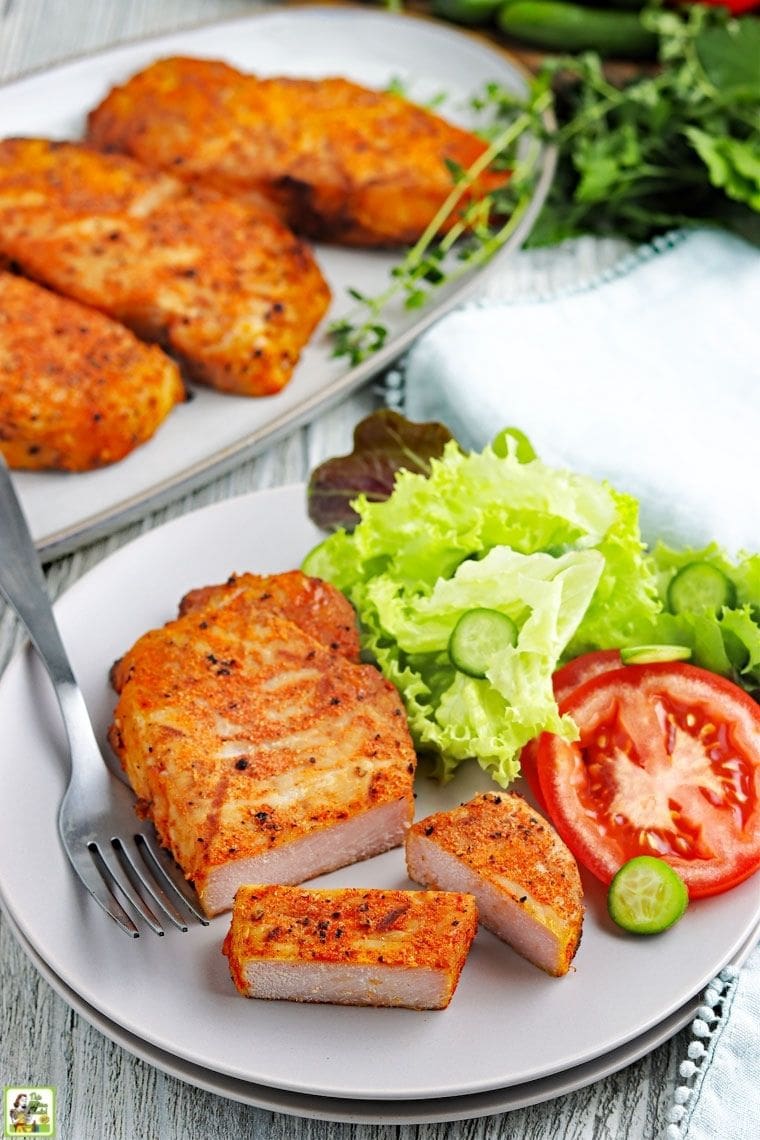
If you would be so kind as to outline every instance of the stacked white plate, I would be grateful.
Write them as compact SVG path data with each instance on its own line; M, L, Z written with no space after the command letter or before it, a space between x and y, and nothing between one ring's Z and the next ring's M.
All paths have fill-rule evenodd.
M450 1008L436 1013L241 1000L232 985L220 947L229 920L222 915L205 928L129 940L100 911L76 881L58 843L56 813L65 784L65 744L48 679L34 654L26 649L11 663L0 685L0 787L0 899L26 951L59 993L102 1032L162 1069L214 1092L280 1111L345 1120L395 1123L473 1117L548 1099L604 1076L647 1052L689 1021L703 987L729 962L740 962L749 951L760 916L760 889L756 877L724 895L695 902L678 925L657 938L637 939L618 930L606 915L604 887L587 879L584 934L573 972L558 980L535 969L485 930L478 933ZM109 666L141 633L174 617L179 597L193 586L223 580L233 571L273 572L295 567L320 536L305 515L305 488L297 486L243 496L206 508L151 531L96 566L61 598L55 611L103 746L114 702L108 683ZM338 885L408 887L402 851L396 850L317 880ZM475 765L443 788L423 778L418 779L417 815L460 802L489 783Z

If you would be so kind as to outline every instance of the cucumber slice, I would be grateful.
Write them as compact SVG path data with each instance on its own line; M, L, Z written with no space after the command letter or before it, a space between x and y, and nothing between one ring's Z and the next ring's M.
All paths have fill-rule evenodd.
M621 648L620 653L622 664L646 664L687 660L691 657L691 649L686 646L671 644L653 644Z
M610 916L617 925L628 932L640 934L656 934L668 929L682 917L688 905L688 893L684 881L676 871L663 860L652 856L639 856L629 860L618 870L609 887L607 905Z
M514 646L517 642L517 627L509 617L501 612L490 608L475 608L465 612L459 619L449 639L448 652L451 662L459 671L476 678L484 678L495 653L506 644Z
M517 427L506 427L499 432L492 442L492 448L495 454L503 459L508 453L508 444L510 439L516 446L515 454L519 463L524 464L529 463L537 458L536 453L528 437Z
M672 613L709 613L718 616L723 607L733 608L736 603L736 591L733 583L719 568L707 562L696 561L684 565L670 581L667 591L667 604Z

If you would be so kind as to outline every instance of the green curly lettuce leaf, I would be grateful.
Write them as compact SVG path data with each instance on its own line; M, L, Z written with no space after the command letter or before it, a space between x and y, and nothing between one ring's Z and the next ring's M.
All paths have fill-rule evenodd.
M735 563L715 542L702 549L675 550L659 542L654 548L651 557L661 602L661 610L653 619L650 630L645 639L654 644L680 644L688 646L692 652L691 660L696 664L730 678L752 692L760 691L760 554L744 554ZM678 571L693 562L705 562L716 567L732 582L736 593L736 605L724 607L719 614L702 612L670 613L667 604L668 584Z
M431 463L428 477L403 470L397 473L393 492L385 502L371 502L363 495L352 503L361 520L351 534L338 530L306 556L304 571L328 580L348 594L359 616L365 650L402 693L416 746L437 756L437 775L448 779L462 760L473 757L504 787L518 773L521 746L542 730L572 736L573 724L559 717L551 688L551 675L560 661L604 639L615 644L640 642L658 611L656 582L639 537L637 501L590 478L546 466L538 460L522 462L515 439L501 438L497 447L465 455L453 442ZM448 637L461 614L480 605L500 609L519 627L517 644L499 649L484 680L465 676L452 665L447 653Z

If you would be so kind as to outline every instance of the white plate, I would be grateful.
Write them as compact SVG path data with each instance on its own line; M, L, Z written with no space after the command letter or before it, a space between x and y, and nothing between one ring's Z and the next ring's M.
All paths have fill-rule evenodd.
M0 722L3 726L0 760L0 896L24 938L63 982L111 1022L166 1053L224 1076L309 1095L379 1100L415 1100L476 1094L542 1079L607 1055L675 1015L740 950L760 917L760 880L756 877L727 894L692 905L682 922L660 937L641 941L621 934L606 917L604 890L594 881L587 881L585 929L574 972L561 980L544 976L485 931L478 934L450 1008L442 1013L363 1009L245 1001L234 992L220 948L228 919L219 916L208 928L129 941L99 910L75 880L61 852L54 821L64 785L60 723L44 672L30 651L14 659L0 687ZM110 665L144 631L173 617L179 597L192 586L222 580L234 571L274 571L294 567L320 535L305 517L303 486L239 497L181 518L119 550L78 582L57 604L60 625L102 740L114 705L107 678ZM407 887L402 851L397 850L326 876L322 881L342 885ZM478 768L462 773L443 791L427 780L418 780L417 814L461 801L487 782Z
M442 113L467 126L474 122L466 104L491 79L520 94L527 85L518 67L501 51L447 26L412 17L359 9L309 7L262 14L153 38L74 61L0 87L0 135L81 136L87 111L102 99L110 88L159 57L175 53L218 58L259 74L286 74L317 77L338 73L370 86L383 87L393 78L401 79L414 99L423 102L444 91L448 95ZM228 469L340 398L396 358L419 332L465 295L479 275L474 272L457 285L446 287L422 310L389 309L386 318L390 333L386 348L358 367L332 358L326 324L350 310L349 285L373 296L384 288L397 255L319 247L316 254L333 291L334 303L284 391L275 396L256 399L224 395L194 386L195 399L173 411L154 438L115 466L83 474L20 472L14 477L39 550L47 559L116 527ZM545 151L540 182L533 203L493 265L523 243L549 187L554 167L552 154Z
M181 1060L150 1045L126 1031L97 1012L60 980L25 940L7 915L6 920L25 953L54 990L91 1025L124 1049L166 1073L199 1088L254 1106L295 1116L352 1123L385 1124L429 1123L471 1119L535 1105L570 1093L606 1077L633 1063L666 1041L694 1018L701 999L695 998L655 1027L627 1044L596 1060L530 1083L478 1094L399 1102L333 1098L271 1088L225 1076ZM739 968L754 948L759 933L756 929L732 961Z

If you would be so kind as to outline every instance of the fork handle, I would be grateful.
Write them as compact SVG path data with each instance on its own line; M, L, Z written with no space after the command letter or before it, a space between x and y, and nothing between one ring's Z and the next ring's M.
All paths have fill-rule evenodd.
M0 590L19 616L48 671L62 705L62 710L66 719L64 704L68 704L71 689L77 690L76 679L57 626L37 553L5 460L0 453Z

